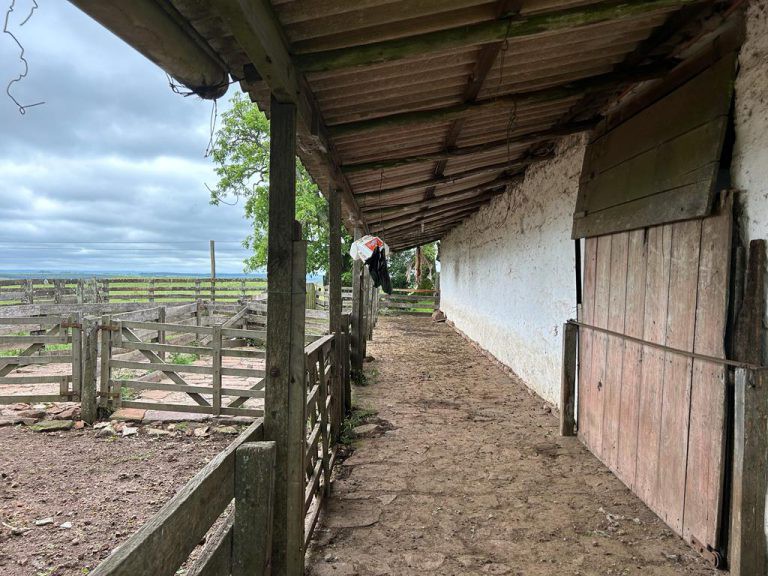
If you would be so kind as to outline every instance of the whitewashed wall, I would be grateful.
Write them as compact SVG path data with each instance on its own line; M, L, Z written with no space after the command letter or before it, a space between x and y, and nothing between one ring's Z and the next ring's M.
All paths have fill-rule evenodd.
M741 225L745 236L743 240L747 243L753 239L768 239L768 0L752 0L747 12L747 37L740 54L739 63L740 67L735 87L736 91L735 123L736 129L736 139L732 169L735 188L742 191L741 199L744 207Z
M498 197L446 236L441 243L441 308L460 330L511 368L536 392L546 400L557 404L560 392L561 334L563 321L575 316L574 244L570 238L572 218L585 144L584 137L576 136L563 140L555 159L529 168L524 182Z

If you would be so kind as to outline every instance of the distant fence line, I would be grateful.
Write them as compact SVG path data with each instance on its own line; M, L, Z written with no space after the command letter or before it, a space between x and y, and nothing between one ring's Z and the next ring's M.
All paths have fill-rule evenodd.
M28 279L0 280L0 306L24 304L78 304L134 302L185 303L201 299L205 300L225 302L253 299L266 293L267 284L265 279L244 278L185 278L179 277L167 278L153 277L149 278Z
M0 280L0 306L32 304L116 304L138 302L170 304L182 304L202 300L224 303L234 303L259 299L267 294L267 283L265 279L245 278L215 278L152 277L148 278L39 279ZM395 289L391 295L380 294L378 306L383 313L393 314L429 315L439 307L439 292L434 290ZM307 283L307 308L327 310L329 287ZM343 287L342 292L343 309L349 313L352 308L352 287Z

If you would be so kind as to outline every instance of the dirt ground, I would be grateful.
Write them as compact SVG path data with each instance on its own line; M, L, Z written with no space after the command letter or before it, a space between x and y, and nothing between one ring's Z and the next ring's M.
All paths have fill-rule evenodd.
M35 433L22 426L0 428L0 568L2 576L70 576L86 574L166 503L179 488L235 437L229 435L213 434L203 438L190 437L178 432L171 436L149 437L143 429L138 436L97 438L94 430L73 430L57 433ZM35 522L52 518L51 524L36 526Z
M354 453L338 470L332 498L308 559L308 573L313 576L440 575L642 575L667 576L716 574L574 438L559 438L557 414L518 380L511 378L448 327L425 318L381 318L367 352L376 359L367 364L368 386L356 389L356 405L376 411L382 424L376 437L360 440Z

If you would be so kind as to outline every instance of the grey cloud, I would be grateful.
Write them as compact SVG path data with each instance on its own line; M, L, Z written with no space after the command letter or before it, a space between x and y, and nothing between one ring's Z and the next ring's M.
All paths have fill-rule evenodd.
M208 238L218 240L218 269L223 272L241 272L245 252L239 244L250 228L239 206L209 206L206 185L216 182L210 161L202 157L208 141L211 104L171 93L163 72L64 0L40 1L40 8L26 26L15 30L25 46L31 75L13 88L14 93L22 103L45 99L46 105L30 109L22 117L10 101L0 94L0 271L24 268L57 270L203 272L208 268ZM20 66L16 46L0 34L0 86L15 75ZM157 242L162 244L84 244L86 242ZM0 0L2 8L10 1Z

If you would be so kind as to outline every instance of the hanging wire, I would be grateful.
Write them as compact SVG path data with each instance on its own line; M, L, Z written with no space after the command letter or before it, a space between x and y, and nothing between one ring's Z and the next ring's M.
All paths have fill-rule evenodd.
M510 18L507 23L507 27L499 56L499 77L496 90L496 97L500 96L504 73L505 58L509 48L509 35L512 23L512 19Z
M8 28L11 14L14 12L16 0L12 1L6 13L3 30L4 34L10 36L17 45L20 51L19 59L24 64L24 71L15 78L10 80L6 87L6 93L17 107L21 115L25 115L28 108L43 105L44 101L23 105L15 98L11 92L11 87L16 83L24 79L29 74L29 64L25 57L25 49L18 39ZM24 20L20 23L19 27L24 26L30 19L38 6L37 0L33 0L33 5L29 13Z
M216 126L218 114L217 105L217 100L213 99L210 122L210 133L208 145L206 149L204 157L208 158L212 154L214 150L214 146Z

